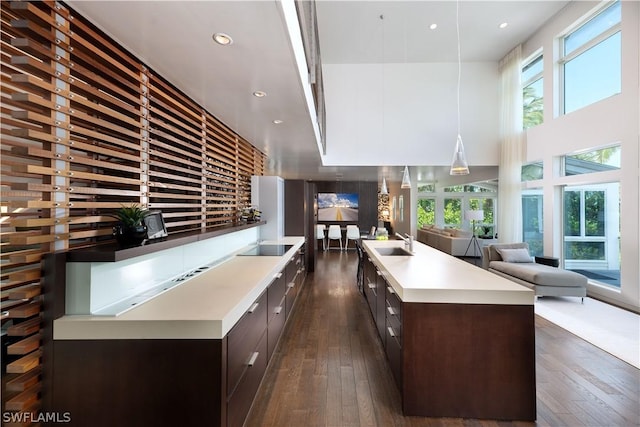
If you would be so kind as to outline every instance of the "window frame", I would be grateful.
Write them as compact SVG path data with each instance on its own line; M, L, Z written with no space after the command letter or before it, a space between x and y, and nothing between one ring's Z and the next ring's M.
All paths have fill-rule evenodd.
M569 55L565 53L565 40L570 36L590 23L609 8L618 3L622 2L619 0L609 2L605 2L600 6L589 16L574 26L558 37L558 47L559 57L557 61L559 78L558 82L559 88L560 110L562 115L568 114L566 111L565 70L565 66L570 62L590 49L596 46L622 30L622 14L619 22L591 39L572 51ZM588 104L568 113L573 112L592 104ZM616 95L612 93L610 96Z
M540 71L530 77L526 80L522 80L521 85L521 90L523 95L522 100L523 124L523 131L529 129L544 123L544 96L545 98L544 89L544 51L541 49L532 54L527 60L524 61L520 71L522 77L524 74L526 69L532 66L539 60L542 66ZM542 99L543 103L542 108L542 121L539 123L532 126L526 127L524 120L525 115L524 110L525 105L524 92L526 88L538 82L538 81L542 81Z

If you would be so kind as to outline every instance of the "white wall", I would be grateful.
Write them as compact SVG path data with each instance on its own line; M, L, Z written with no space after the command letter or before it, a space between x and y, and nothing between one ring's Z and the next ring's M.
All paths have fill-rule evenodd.
M638 177L640 168L639 142L640 124L639 58L640 42L640 3L633 1L622 1L622 93L611 97L569 114L559 116L553 113L559 109L557 95L557 67L555 60L557 53L557 37L575 22L593 9L600 2L572 2L523 45L523 58L543 48L544 57L544 123L527 131L526 161L544 161L544 179L528 184L532 187L542 188L544 195L544 216L545 254L559 256L561 249L561 190L564 185L579 185L583 183L620 181L621 185L621 292L590 284L589 293L636 309L640 308L640 269L638 243L640 239L639 211L640 182ZM568 177L559 177L559 159L563 154L619 142L622 147L622 169L618 171Z
M382 64L323 64L323 76L327 117L327 153L324 159L324 165L450 165L457 132L456 92L457 78L457 63L420 63L416 64L384 64L384 70ZM497 62L462 63L461 92L461 132L467 156L472 165L498 165L498 79ZM373 89L384 87L379 93Z

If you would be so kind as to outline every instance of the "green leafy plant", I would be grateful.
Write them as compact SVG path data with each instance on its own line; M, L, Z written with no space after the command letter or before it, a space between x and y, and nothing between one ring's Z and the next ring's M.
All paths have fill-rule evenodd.
M117 219L125 226L128 227L132 227L142 225L144 219L150 212L145 208L141 208L136 204L132 204L128 206L122 205L122 207L117 210L115 214L109 215Z

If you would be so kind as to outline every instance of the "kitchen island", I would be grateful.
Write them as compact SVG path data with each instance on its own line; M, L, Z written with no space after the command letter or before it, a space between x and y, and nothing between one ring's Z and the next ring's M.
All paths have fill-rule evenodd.
M277 241L266 241L236 249L219 260L183 274L179 284L121 313L105 315L109 308L98 307L96 314L64 314L53 321L53 348L51 352L50 404L46 409L71 415L71 425L86 426L177 426L242 426L293 307L306 273L302 249L304 237L286 237ZM79 270L66 279L67 298L77 302L66 304L67 310L83 310L82 301L96 299L72 294L79 289L90 287L95 294L103 292L99 274L85 275L95 279L95 285L73 283L87 267L67 262L66 271ZM121 270L131 266L139 274L149 260L138 258L112 263L91 263L90 269ZM232 236L230 241L205 241L211 251L240 238ZM154 258L178 259L182 251L167 254L155 253ZM195 254L202 252L202 247L197 245ZM280 251L257 251L266 248Z
M388 249L405 246L401 240L386 241L362 241L365 252L365 276L364 291L393 375L400 390L404 414L431 417L452 417L505 420L536 420L534 293L530 290L416 241L412 255Z

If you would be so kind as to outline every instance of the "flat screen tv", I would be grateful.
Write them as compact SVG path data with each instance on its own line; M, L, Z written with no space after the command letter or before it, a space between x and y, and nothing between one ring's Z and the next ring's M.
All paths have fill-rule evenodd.
M358 220L358 193L318 193L318 222L327 221L337 221L354 222Z

